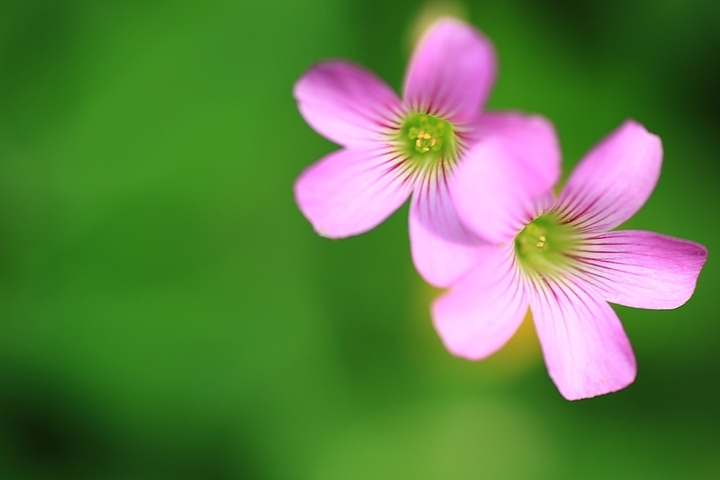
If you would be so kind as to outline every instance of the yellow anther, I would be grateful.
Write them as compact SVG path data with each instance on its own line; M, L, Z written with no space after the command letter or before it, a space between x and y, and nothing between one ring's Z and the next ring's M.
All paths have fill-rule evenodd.
M553 213L547 213L535 219L515 236L515 251L522 266L529 273L545 275L553 275L558 272L560 268L569 265L573 262L572 253L576 247L579 240L578 232L572 227L566 224L560 217Z
M440 118L425 114L409 114L401 130L398 139L403 146L404 153L408 156L411 161L419 167L423 167L427 164L434 164L443 159L448 162L454 160L455 151L454 146L454 135L452 126Z

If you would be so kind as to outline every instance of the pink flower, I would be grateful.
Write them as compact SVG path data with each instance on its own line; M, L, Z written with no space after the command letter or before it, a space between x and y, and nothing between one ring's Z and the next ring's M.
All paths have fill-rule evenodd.
M426 280L438 286L446 286L463 274L477 261L478 246L485 242L460 222L450 194L457 168L475 144L505 144L508 152L494 168L521 170L523 188L536 193L549 189L559 177L560 155L552 126L542 118L511 113L480 114L495 77L495 57L490 43L476 30L457 20L446 18L434 23L421 40L412 57L405 77L402 101L377 77L358 66L342 61L327 61L314 66L295 84L294 93L302 116L319 133L344 147L307 168L297 180L294 188L297 205L319 234L331 238L340 238L366 232L383 221L413 193L410 209L409 228L412 256L417 269ZM498 163L494 157L480 152L472 157L480 163ZM492 185L480 178L476 187L492 189ZM532 155L515 155L519 151L532 151Z
M484 358L502 347L515 332L530 306L549 374L563 396L571 401L616 391L629 385L635 379L636 363L630 344L617 316L607 302L645 309L672 309L684 304L693 293L699 273L708 255L704 247L692 242L645 231L609 231L631 217L647 200L659 177L662 154L661 140L633 121L627 121L588 153L572 174L556 200L549 194L538 197L516 188L514 177L480 162L466 161L453 191L460 217L478 234L493 241L495 246L482 248L481 261L450 290L435 302L432 309L434 324L448 350L458 356L474 360ZM476 181L481 176L495 185L494 191L477 188ZM503 208L493 207L495 196L514 196L517 202L502 201Z

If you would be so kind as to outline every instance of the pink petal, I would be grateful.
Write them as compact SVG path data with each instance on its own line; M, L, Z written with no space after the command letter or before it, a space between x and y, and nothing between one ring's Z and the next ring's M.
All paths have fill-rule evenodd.
M481 116L479 124L480 135L484 138L498 138L508 150L510 155L521 164L522 170L526 172L527 181L526 188L530 188L534 194L550 191L558 181L561 173L561 153L556 132L552 123L544 117L537 115L526 115L515 112L486 112Z
M359 66L342 61L329 61L312 66L294 85L294 95L303 118L319 133L332 141L345 146L357 145L382 139L389 126L395 124L401 111L401 105L395 93L383 82L373 74Z
M608 231L630 218L646 201L654 188L659 176L662 158L662 146L659 138L647 132L643 126L631 120L626 122L602 141L590 151L572 173L559 198L559 204L569 217L588 231Z
M404 99L411 108L457 121L467 120L476 116L488 96L495 77L496 70L494 49L489 41L473 27L455 19L443 18L432 25L421 39L413 54L406 74L404 86Z
M440 172L429 176L422 180L416 188L410 208L409 231L412 257L416 268L422 277L430 284L440 287L448 286L475 265L479 255L478 246L486 244L460 222L454 205L448 192L444 174Z
M513 150L500 137L494 136L486 139L477 144L465 155L452 180L451 191L460 219L478 235L494 243L502 243L511 242L513 237L531 220L552 204L552 197L546 186L546 181L541 179L521 161L512 155Z
M589 239L580 256L583 271L587 273L587 280L603 292L604 298L611 302L636 308L659 309L668 309L677 308L688 300L694 291L698 275L707 257L707 250L702 246L692 242L645 231L618 231L598 235Z
M636 363L629 341L617 316L607 303L589 291L568 279L547 280L538 278L534 282L536 287L530 296L530 304L548 372L562 395L569 400L587 398L616 391L629 385L635 379Z
M460 280L453 290L437 299L432 306L432 313L434 325L446 348L454 355L474 360L485 358L501 348L512 336L520 325L527 311L528 305L523 284L519 277L520 273L510 248L485 247L484 256L473 270Z
M295 198L299 208L320 235L332 238L340 238L361 233L371 229L380 223L399 207L409 196L413 185L411 180L398 165L398 161L395 157L379 148L371 148L344 149L330 154L306 169L297 180L294 186Z

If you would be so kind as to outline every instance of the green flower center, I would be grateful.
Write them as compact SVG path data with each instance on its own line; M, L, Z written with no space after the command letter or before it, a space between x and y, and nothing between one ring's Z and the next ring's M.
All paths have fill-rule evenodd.
M398 133L397 140L402 153L407 157L409 162L416 168L424 168L431 167L444 161L454 162L456 155L456 136L450 123L440 118L427 114L411 113L406 118Z
M552 275L560 270L565 269L572 263L572 255L575 251L578 244L579 236L576 229L564 223L555 215L551 213L541 216L529 223L515 238L514 242L516 255L521 265L526 272L531 274Z

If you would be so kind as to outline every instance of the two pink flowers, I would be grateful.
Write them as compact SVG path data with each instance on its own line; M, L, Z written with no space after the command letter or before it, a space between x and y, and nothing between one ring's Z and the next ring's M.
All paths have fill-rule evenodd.
M294 92L302 117L320 134L344 147L307 168L295 183L295 198L300 209L320 235L336 239L362 233L374 228L411 197L409 228L411 255L419 274L432 285L451 289L432 304L432 320L445 346L452 354L474 360L485 358L502 347L516 331L530 307L549 374L565 399L581 399L615 391L633 382L636 371L635 358L619 319L607 302L640 308L665 309L680 307L691 296L708 252L697 243L642 231L610 231L631 217L645 203L658 180L662 157L661 140L634 121L627 121L588 152L557 196L552 191L560 176L560 153L552 123L541 117L510 112L492 113L481 111L495 78L495 56L491 44L478 31L461 21L445 18L432 25L417 45L406 72L402 100L384 83L364 68L342 61L323 62L310 68L296 84Z

